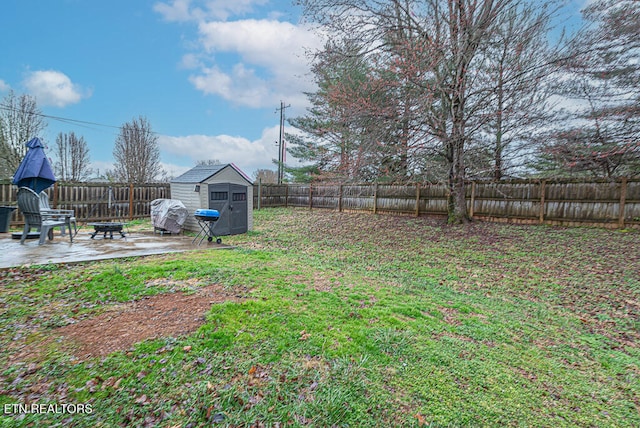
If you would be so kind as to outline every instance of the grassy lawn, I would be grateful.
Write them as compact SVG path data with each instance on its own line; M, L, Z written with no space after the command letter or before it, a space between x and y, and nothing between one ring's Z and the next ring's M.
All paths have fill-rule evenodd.
M67 426L90 427L135 426L187 427L214 426L430 426L640 427L640 234L636 231L487 224L447 227L432 219L300 210L270 209L255 212L255 231L223 240L238 247L232 250L211 250L64 266L43 266L0 271L0 407L0 426ZM80 360L63 340L47 340L60 327L96 316L117 305L151 295L193 290L216 283L243 297L243 301L214 304L201 328L191 335L148 340L102 358ZM12 404L90 404L91 413L9 414Z

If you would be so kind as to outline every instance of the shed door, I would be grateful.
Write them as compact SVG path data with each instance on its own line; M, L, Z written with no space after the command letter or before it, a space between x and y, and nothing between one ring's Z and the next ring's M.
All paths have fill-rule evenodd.
M216 209L220 214L219 220L215 223L213 231L216 235L222 236L231 234L230 221L230 184L226 183L222 183L218 184L208 184L209 204L209 209Z
M231 199L230 202L231 217L230 221L231 225L231 234L239 234L246 233L248 229L248 224L247 187L242 185L230 184Z

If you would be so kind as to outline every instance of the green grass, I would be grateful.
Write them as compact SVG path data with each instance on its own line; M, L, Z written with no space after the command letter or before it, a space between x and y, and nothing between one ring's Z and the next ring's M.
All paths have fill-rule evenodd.
M257 423L267 426L461 426L640 427L640 235L634 231L483 224L448 227L429 219L299 210L272 209L255 212L255 232L224 239L237 250L195 252L113 261L13 269L0 272L0 346L0 405L15 403L89 403L92 414L0 415L0 426L250 426ZM113 305L153 294L192 290L216 283L247 297L240 303L213 304L203 326L192 335L149 340L106 357L78 363L65 347L50 343L46 353L15 362L13 355L48 336L57 327L98 314Z

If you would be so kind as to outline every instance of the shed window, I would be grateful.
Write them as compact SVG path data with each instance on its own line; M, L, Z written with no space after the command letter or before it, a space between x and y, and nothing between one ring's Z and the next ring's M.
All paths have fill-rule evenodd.
M246 193L244 192L240 193L233 193L232 196L232 201L236 202L241 201L246 201Z
M228 192L211 192L211 200L228 200Z

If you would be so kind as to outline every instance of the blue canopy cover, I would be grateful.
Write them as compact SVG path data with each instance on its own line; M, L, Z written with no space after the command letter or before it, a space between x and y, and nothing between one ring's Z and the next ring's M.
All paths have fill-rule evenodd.
M36 137L26 143L28 150L25 156L14 175L13 183L19 187L28 187L38 193L48 188L57 181L54 175L51 165L46 156L42 142Z

